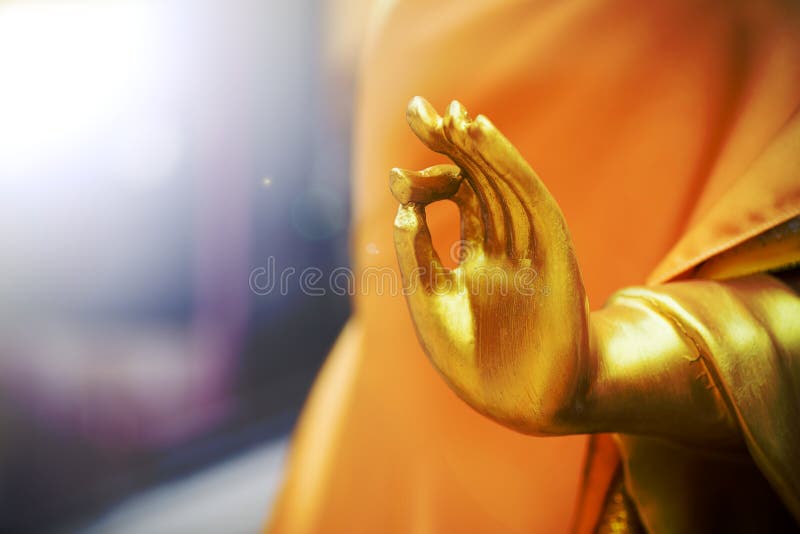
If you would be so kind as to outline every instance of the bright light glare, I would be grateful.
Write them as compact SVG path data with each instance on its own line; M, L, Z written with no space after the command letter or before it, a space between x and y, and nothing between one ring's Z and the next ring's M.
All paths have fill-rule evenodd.
M0 183L23 178L32 168L40 169L104 129L142 93L154 78L158 48L153 17L153 4L145 1L109 1L43 2L37 1L0 3Z

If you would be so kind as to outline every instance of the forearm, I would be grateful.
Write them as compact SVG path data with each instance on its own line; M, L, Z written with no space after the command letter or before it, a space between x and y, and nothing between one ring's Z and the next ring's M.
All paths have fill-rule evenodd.
M585 398L585 410L581 418L588 423L590 432L612 432L651 435L681 439L724 442L729 441L737 435L736 425L711 375L698 347L673 321L655 308L646 300L622 293L604 309L591 313L592 364L590 386Z
M797 316L800 300L790 287L769 276L755 276L729 282L694 281L651 288L633 288L622 291L613 297L607 306L591 315L592 362L588 390L576 401L575 414L577 423L585 432L614 432L660 436L689 442L724 443L739 440L740 434L734 411L719 375L719 364L735 368L737 358L762 358L766 367L780 365L793 372L797 351Z

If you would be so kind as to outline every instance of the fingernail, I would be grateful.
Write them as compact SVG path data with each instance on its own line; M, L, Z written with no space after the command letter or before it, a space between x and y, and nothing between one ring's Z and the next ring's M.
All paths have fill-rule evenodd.
M465 107L457 100L453 100L450 104L449 109L449 114L455 117L463 118L467 116L467 111Z

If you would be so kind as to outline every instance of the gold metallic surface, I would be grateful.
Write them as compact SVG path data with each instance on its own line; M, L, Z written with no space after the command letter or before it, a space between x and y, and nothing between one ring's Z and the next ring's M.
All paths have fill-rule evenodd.
M631 437L664 438L677 446L727 458L745 444L754 463L795 518L800 518L800 352L800 299L794 290L771 276L755 275L724 281L697 280L620 291L600 310L590 313L567 227L555 200L520 154L483 115L471 120L462 105L453 101L443 118L422 98L412 99L406 115L413 131L426 146L449 157L458 167L443 165L416 172L393 169L390 189L401 203L395 223L395 245L407 289L407 301L420 340L432 362L454 391L476 410L518 431L535 434L617 432ZM623 446L623 459L630 462L627 480L648 529L660 531L671 523L692 525L697 513L686 496L674 496L691 477L673 468L673 480L655 467L671 453L635 455L636 446ZM460 206L463 254L456 269L444 269L432 245L425 218L426 204L448 198ZM669 500L671 506L652 504Z
M395 243L406 287L413 288L406 297L420 338L434 365L457 393L477 410L513 428L530 433L573 432L568 420L575 399L584 393L589 369L588 305L568 231L559 207L525 160L484 116L471 120L461 104L454 101L443 118L424 100L416 97L409 105L407 115L412 130L428 147L449 157L463 172L465 179L452 199L460 207L464 247L460 264L453 270L444 269L435 251L426 225L424 205L441 198L442 184L458 180L452 166L438 166L419 173L396 169L392 171L392 192L402 203L395 221ZM423 176L435 184L429 198L424 198Z
M629 437L621 437L623 458L627 461L630 487L635 497L665 503L642 514L642 519L657 531L671 524L695 525L699 520L697 513L678 507L666 497L678 483L675 478L692 479L691 492L700 503L702 496L720 493L718 480L723 476L730 478L723 488L734 488L742 506L734 506L728 516L742 515L737 525L755 527L754 519L759 518L759 507L753 506L756 496L742 499L758 482L744 483L748 479L766 479L785 507L800 521L800 361L800 299L793 289L772 276L752 275L728 281L686 281L649 288L627 288L611 299L610 310L626 299L642 302L642 306L669 319L700 355L706 368L709 384L725 403L749 452L746 460L730 458L707 442L688 453L684 447L668 447ZM730 477L736 468L745 472L754 462L759 476ZM692 417L697 408L690 403L679 414L679 422ZM780 518L776 513L763 513L760 522ZM712 472L721 473L716 477L708 475ZM682 391L677 383L673 391Z
M597 534L643 534L644 531L639 520L637 511L626 491L623 478L620 473L613 481L609 489L604 508L596 529Z

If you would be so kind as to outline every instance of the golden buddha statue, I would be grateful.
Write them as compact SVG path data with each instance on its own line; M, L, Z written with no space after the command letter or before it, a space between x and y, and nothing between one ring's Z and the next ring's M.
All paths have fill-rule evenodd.
M346 5L374 3L359 54L353 128L351 258L356 272L395 272L399 258L412 293L378 292L357 283L351 316L314 385L294 433L284 482L265 529L272 534L544 533L777 531L797 528L798 465L797 274L800 203L800 16L796 3L671 0L667 2L464 0L358 2L337 3L337 14ZM401 118L410 98L421 93L442 111L453 97L492 119L504 136L483 118L470 119L457 104L441 117L418 99L409 111L414 136ZM392 166L421 169L443 161L431 148L456 163L416 172L393 170L389 189L385 175ZM461 228L460 266L445 255ZM551 195L505 137L537 168ZM449 270L431 264L437 249Z
M535 435L614 433L623 459L624 479L608 498L597 530L662 532L784 530L800 522L800 300L795 267L800 259L800 220L794 219L703 266L705 278L619 290L603 308L591 313L567 225L555 200L515 147L482 115L471 120L463 106L454 100L442 118L423 98L414 97L406 114L413 133L430 149L448 156L456 165L437 165L419 172L393 169L390 176L391 192L401 204L395 222L395 246L405 283L407 301L419 338L432 363L455 393L478 412L514 430ZM427 204L446 199L454 201L460 210L462 248L460 263L453 269L444 268L434 248L424 215Z

